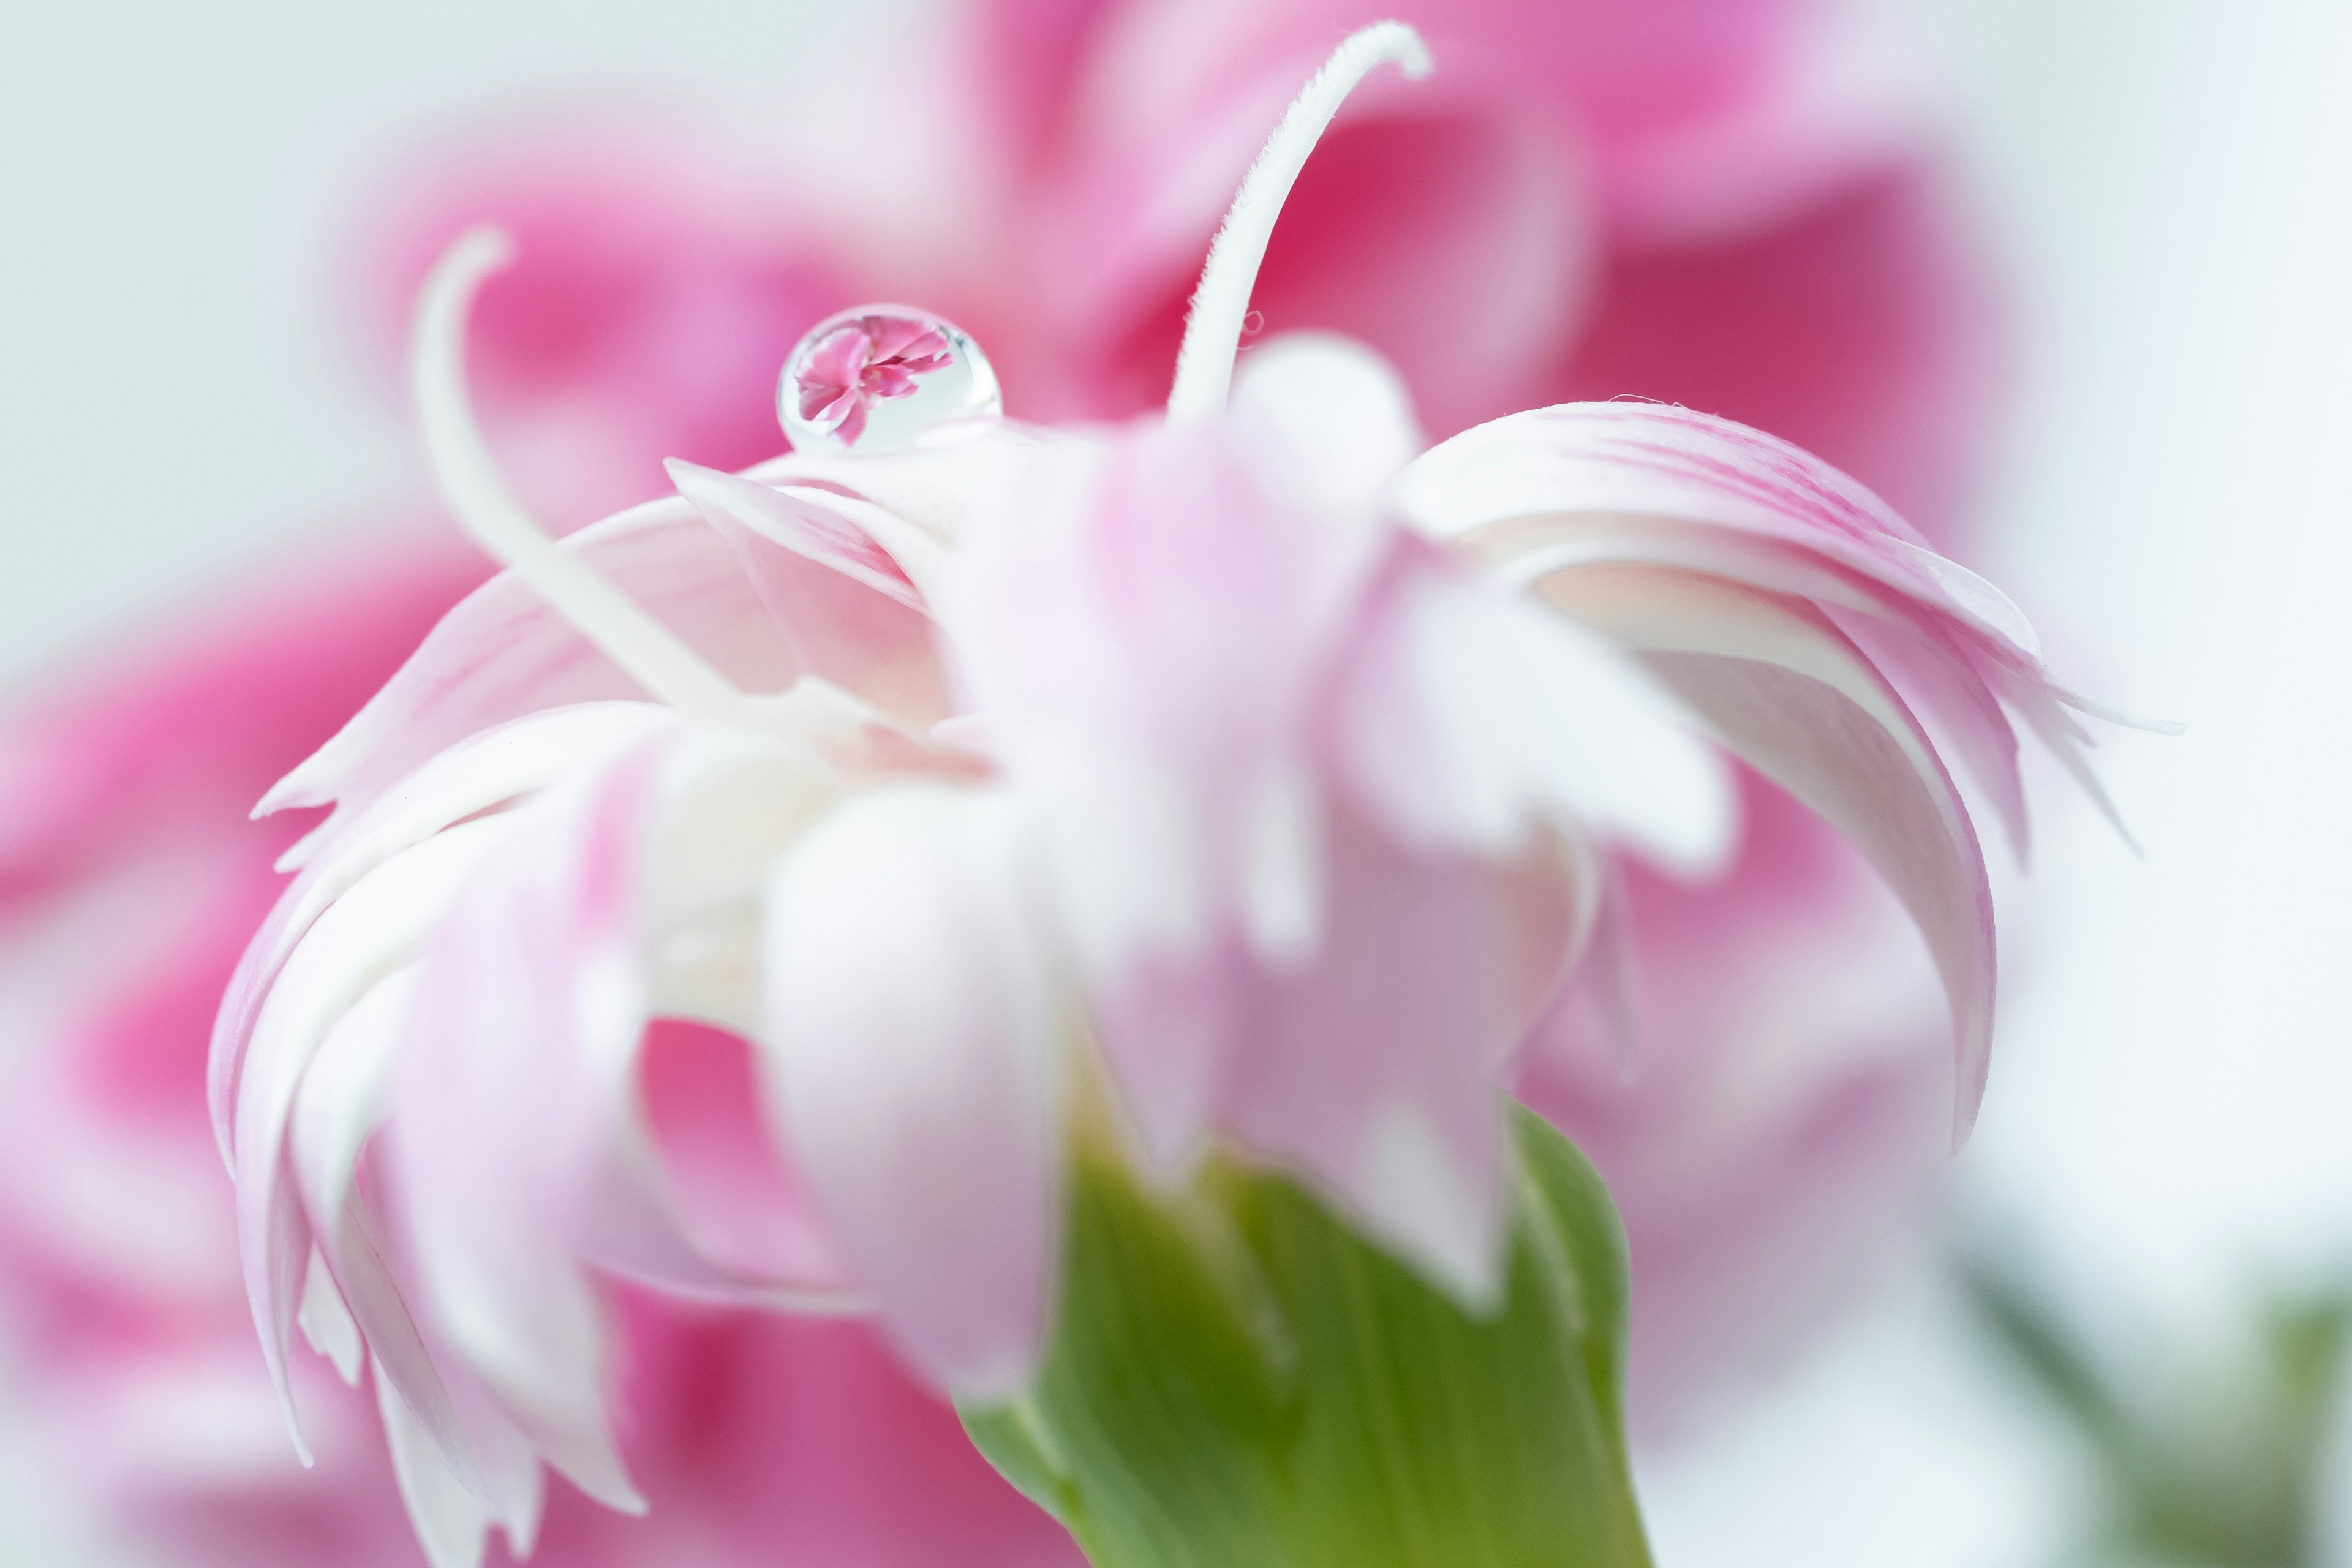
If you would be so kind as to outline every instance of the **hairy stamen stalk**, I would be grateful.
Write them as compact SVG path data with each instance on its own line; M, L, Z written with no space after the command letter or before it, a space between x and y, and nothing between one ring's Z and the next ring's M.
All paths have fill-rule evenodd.
M524 578L578 631L659 700L704 717L732 718L741 710L742 695L718 671L646 610L554 542L515 500L479 432L467 389L464 363L467 316L481 282L511 261L515 247L507 234L493 227L479 227L464 234L438 260L418 296L412 337L410 382L436 489L467 533L495 559Z
M1347 38L1297 96L1251 166L1214 240L1191 305L1167 411L1171 423L1214 417L1225 405L1252 293L1276 221L1307 160L1351 91L1380 64L1395 64L1409 79L1420 80L1433 68L1427 47L1412 27L1391 20L1367 26Z

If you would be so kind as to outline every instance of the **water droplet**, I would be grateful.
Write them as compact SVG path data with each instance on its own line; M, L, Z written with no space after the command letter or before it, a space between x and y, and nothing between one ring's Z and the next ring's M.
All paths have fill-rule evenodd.
M1002 414L1002 398L992 368L968 334L936 315L899 305L868 305L836 313L814 328L788 356L779 384L778 411L783 432L796 451L817 454L873 453L915 446L928 430L951 421L993 417Z

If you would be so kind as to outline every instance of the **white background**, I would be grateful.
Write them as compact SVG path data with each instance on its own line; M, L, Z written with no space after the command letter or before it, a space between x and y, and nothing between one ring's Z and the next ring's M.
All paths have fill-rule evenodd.
M2192 1329L2218 1324L2249 1286L2352 1259L2352 1138L2346 1137L2352 836L2346 798L2352 610L2352 4L2322 0L1892 0L1937 43L1954 100L1955 140L2011 268L2026 341L2021 398L1989 493L1985 567L2034 611L2063 666L2121 707L2189 721L2185 740L2115 740L2105 769L2147 852L2136 861L2044 775L2039 863L2007 901L2013 963L1990 1100L1960 1174L1960 1212L2021 1223L2050 1242L2066 1269ZM352 332L331 314L331 245L386 153L456 114L633 74L783 89L831 24L782 0L415 0L368 5L259 0L212 5L87 3L12 6L0 41L0 672L18 680L115 621L237 569L309 527L415 491L402 425L351 374ZM1646 1473L1661 1559L1672 1568L2026 1568L2049 1560L2072 1523L2067 1456L2031 1422L1924 1275L1898 1281L1853 1331L1701 1445ZM29 1500L7 1511L28 1539L41 1528Z

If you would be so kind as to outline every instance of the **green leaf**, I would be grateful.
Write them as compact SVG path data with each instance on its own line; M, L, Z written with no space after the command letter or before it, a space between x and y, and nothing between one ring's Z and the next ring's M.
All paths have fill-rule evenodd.
M1067 1265L1055 1342L1028 1398L964 1415L973 1440L1013 1483L1067 1526L1098 1568L1648 1568L1628 1473L1622 1425L1626 1270L1622 1234L1599 1175L1540 1119L1513 1109L1519 1174L1503 1300L1490 1314L1474 1314L1354 1233L1296 1182L1228 1163L1214 1163L1181 1194L1147 1190L1114 1153L1082 1151L1073 1171Z

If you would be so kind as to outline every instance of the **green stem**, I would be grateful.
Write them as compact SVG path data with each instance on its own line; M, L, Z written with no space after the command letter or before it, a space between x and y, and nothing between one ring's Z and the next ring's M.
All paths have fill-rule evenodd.
M964 1416L976 1443L1014 1483L1066 1525L1098 1568L1650 1568L1628 1472L1622 1421L1625 1272L1622 1236L1601 1180L1570 1145L1531 1114L1513 1113L1520 1173L1504 1299L1492 1314L1475 1316L1358 1236L1296 1183L1230 1163L1216 1164L1181 1194L1150 1191L1100 1148L1081 1152L1073 1173L1068 1264L1055 1343L1028 1398Z

